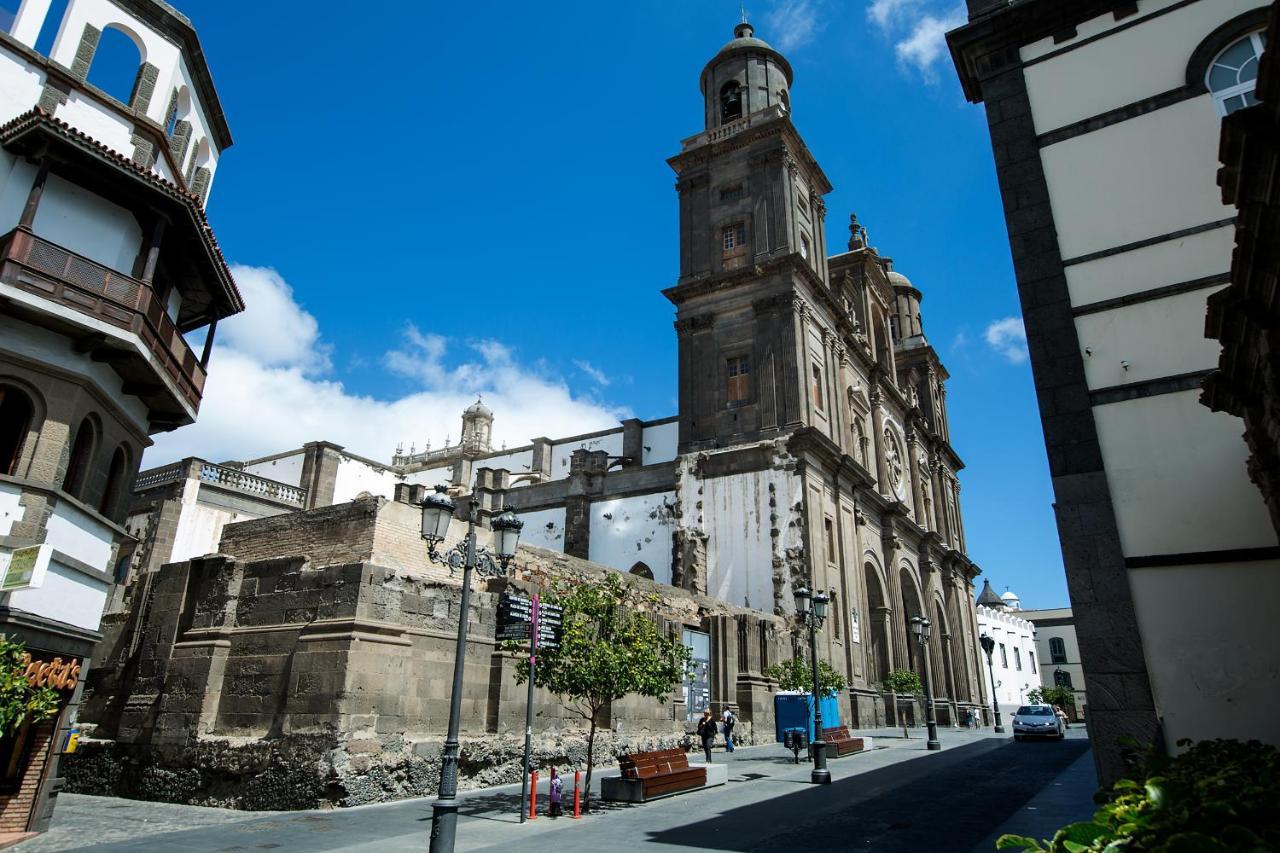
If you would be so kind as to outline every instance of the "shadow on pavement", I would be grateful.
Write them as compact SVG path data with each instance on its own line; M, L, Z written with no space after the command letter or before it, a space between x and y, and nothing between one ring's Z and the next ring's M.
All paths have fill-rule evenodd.
M650 842L746 853L802 847L808 853L822 851L874 850L878 853L968 850L983 840L1090 747L1087 739L1040 743L1017 743L1005 739L976 741L925 758L897 763L839 780L828 786L814 786L680 827L647 834ZM834 761L858 760L856 755Z

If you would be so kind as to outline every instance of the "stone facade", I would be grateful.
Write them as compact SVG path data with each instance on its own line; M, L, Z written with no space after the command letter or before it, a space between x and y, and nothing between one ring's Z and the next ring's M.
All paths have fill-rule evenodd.
M341 505L227 526L219 554L173 564L151 574L130 611L109 618L91 693L82 714L89 734L68 773L73 790L269 809L357 803L431 793L438 778L438 758L446 723L461 589L446 567L430 562L419 532L420 511L409 504L370 497ZM517 655L498 648L493 639L497 594L502 589L543 590L555 579L582 579L609 570L569 556L522 546L512 577L481 583L473 594L463 700L464 771L472 785L518 780L526 693L514 680ZM760 673L761 661L787 653L791 644L785 621L638 578L629 582L657 597L652 613L673 631L685 626L735 638L739 630L764 639L740 660L737 643L719 643L717 670L749 673L752 685L733 684L753 713L744 717L741 733L750 740L756 724L772 735L771 689ZM629 697L604 712L600 759L607 764L620 749L677 743L686 735L684 697L678 690L666 704ZM585 754L583 721L540 689L535 696L539 757L549 763L581 762Z

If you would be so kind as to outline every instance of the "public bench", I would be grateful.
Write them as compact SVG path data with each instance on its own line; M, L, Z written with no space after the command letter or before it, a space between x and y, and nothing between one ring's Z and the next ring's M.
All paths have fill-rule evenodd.
M846 726L840 726L832 728L823 728L822 733L822 739L827 745L829 752L837 757L856 752L863 751L865 747L863 739L851 736Z
M702 788L707 785L707 770L706 766L690 767L686 753L682 749L675 748L648 752L631 753L619 759L621 777L602 779L602 794L604 799L640 802Z

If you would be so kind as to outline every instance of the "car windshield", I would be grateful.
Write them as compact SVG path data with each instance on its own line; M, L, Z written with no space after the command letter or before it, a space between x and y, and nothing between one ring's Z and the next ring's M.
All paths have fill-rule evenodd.
M1021 706L1016 713L1019 716L1053 716L1053 710L1047 706Z

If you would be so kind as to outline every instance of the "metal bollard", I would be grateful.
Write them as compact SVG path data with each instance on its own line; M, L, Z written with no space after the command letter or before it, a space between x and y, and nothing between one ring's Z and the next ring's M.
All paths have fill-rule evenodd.
M530 797L529 816L529 820L535 820L537 816L536 813L537 788L538 774L535 769L531 774L532 779Z
M581 771L575 770L574 785L574 796L573 819L580 819L580 809L579 788Z

